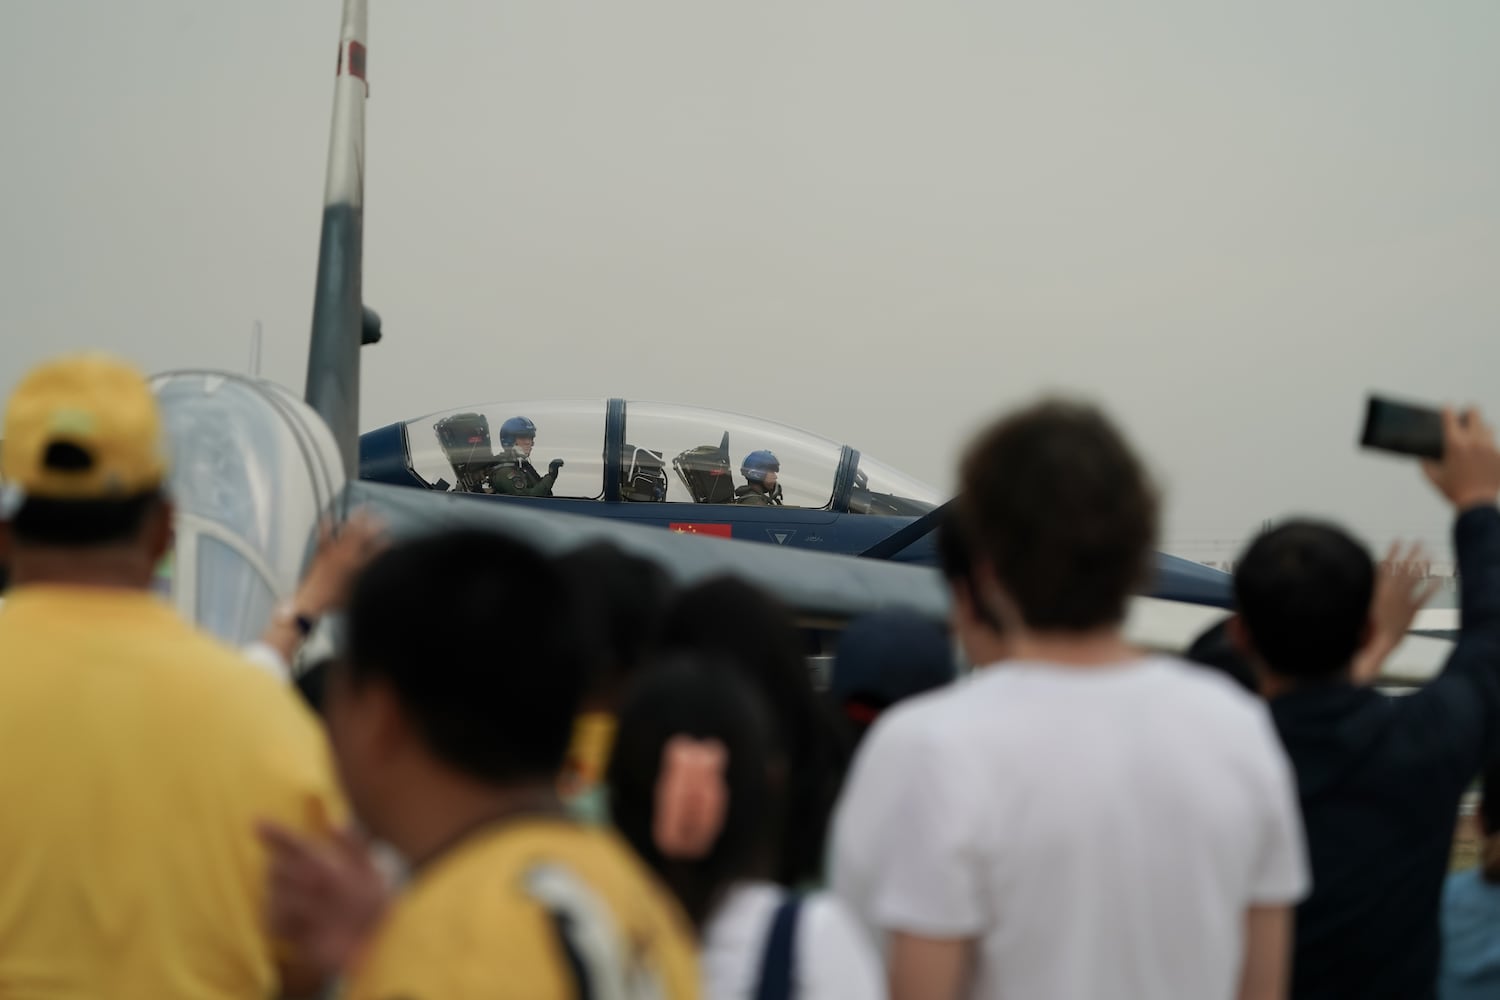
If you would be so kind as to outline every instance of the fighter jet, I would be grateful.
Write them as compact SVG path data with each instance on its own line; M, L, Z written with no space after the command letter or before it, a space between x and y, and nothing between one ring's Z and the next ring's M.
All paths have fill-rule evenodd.
M720 574L738 575L770 590L794 610L809 633L832 639L842 623L864 612L899 605L936 618L946 615L949 595L932 563L931 533L943 504L934 491L847 447L763 421L667 405L607 400L572 415L585 417L570 428L562 411L537 403L471 408L384 428L364 437L364 466L357 423L361 348L381 339L380 318L363 303L364 114L367 95L367 0L344 0L306 385L303 398L267 380L223 372L168 372L155 379L176 455L172 486L179 507L178 546L160 586L186 613L228 641L244 642L258 634L277 602L293 592L320 519L362 507L374 511L398 538L464 523L510 534L554 554L600 539L655 561L682 583ZM507 496L496 483L508 459L484 439L492 414L500 430L514 416L532 423L532 450L565 459L546 496ZM1163 556L1153 594L1196 603L1199 613L1222 615L1229 598L1227 575ZM718 480L749 469L752 452L768 452L777 465L780 504L725 503L741 487ZM1135 616L1148 628L1174 602L1143 598ZM737 471L730 447L746 453Z

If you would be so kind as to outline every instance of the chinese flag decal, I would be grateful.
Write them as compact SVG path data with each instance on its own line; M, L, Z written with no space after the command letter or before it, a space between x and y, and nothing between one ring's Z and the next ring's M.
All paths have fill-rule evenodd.
M728 538L732 538L732 526L728 524L674 522L669 524L669 530L676 533L701 534Z

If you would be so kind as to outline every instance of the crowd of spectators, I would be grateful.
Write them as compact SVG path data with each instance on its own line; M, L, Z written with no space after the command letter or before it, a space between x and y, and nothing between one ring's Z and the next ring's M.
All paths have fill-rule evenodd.
M1463 624L1445 669L1415 693L1387 694L1374 681L1429 593L1422 582L1385 570L1337 524L1292 520L1256 538L1237 563L1235 613L1179 656L1133 648L1123 630L1132 597L1149 581L1161 498L1136 450L1096 407L1052 399L1007 413L977 434L962 458L958 499L939 525L940 566L953 600L947 623L890 610L847 625L825 691L815 685L794 615L761 589L731 575L681 587L653 563L598 544L550 560L519 540L471 528L391 540L364 514L325 534L301 586L249 650L228 649L182 620L150 590L174 523L161 419L146 380L124 363L93 354L59 359L32 371L7 400L0 465L0 558L8 577L0 628L0 998L603 998L607 1000L1033 997L1061 998L1500 997L1500 794L1483 797L1481 866L1449 875L1459 803L1480 776L1500 783L1500 449L1477 411L1445 412L1444 453L1424 473L1453 510ZM315 618L341 616L337 654L294 675L290 668Z

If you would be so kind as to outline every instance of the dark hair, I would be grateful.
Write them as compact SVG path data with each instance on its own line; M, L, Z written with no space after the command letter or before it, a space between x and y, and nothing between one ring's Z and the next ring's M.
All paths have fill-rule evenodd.
M139 537L149 513L165 499L159 489L120 500L67 500L40 498L27 499L11 519L13 535L19 543L48 547L85 548L127 543Z
M1375 580L1374 563L1368 551L1339 527L1320 522L1294 521L1276 528L1256 538L1240 559L1234 575L1234 588L1239 612L1257 654L1271 671L1288 677L1313 678L1336 676L1348 668L1360 645L1369 615Z
M321 657L306 666L304 670L294 678L294 685L310 709L320 716L324 717L328 676L335 662L333 657Z
M495 783L534 778L553 779L561 767L583 690L583 669L572 640L578 628L559 573L530 547L491 532L462 529L399 543L375 558L355 583L347 614L349 675L356 685L376 680L388 683L431 753L460 772ZM525 635L514 632L516 622L524 623Z
M643 673L623 700L616 737L607 772L611 817L618 830L677 897L693 924L701 929L723 893L734 881L768 877L782 810L773 790L771 767L784 763L783 750L773 745L763 702L751 685L731 665L678 658ZM693 860L665 858L654 837L657 789L665 745L676 735L721 741L728 754L724 777L729 795L724 823L705 857Z
M945 507L939 518L936 536L936 542L941 572L951 588L962 590L967 596L976 616L983 625L997 633L1003 632L1003 625L988 603L982 599L973 577L972 544L965 531L957 503Z
M1004 418L979 435L962 461L959 504L965 533L973 540L975 554L987 559L1028 627L1041 630L1083 631L1124 621L1129 595L1147 579L1157 531L1158 507L1156 491L1142 465L1116 428L1097 409L1077 402L1045 401Z
M1235 681L1251 693L1258 693L1258 683L1252 666L1248 659L1234 644L1228 633L1228 621L1224 620L1217 623L1205 631L1190 645L1185 654L1187 660L1221 672Z
M610 543L600 542L578 547L555 561L573 591L580 621L587 625L581 633L589 666L589 693L611 704L618 698L622 685L636 672L658 640L668 604L676 591L671 578L654 562L625 552Z
M793 620L786 608L762 590L735 578L721 577L697 585L683 593L670 609L663 633L663 650L721 659L737 668L760 693L768 709L774 740L787 749L787 820L781 832L774 879L788 888L821 878L828 822L850 755L850 736L829 704L816 693Z

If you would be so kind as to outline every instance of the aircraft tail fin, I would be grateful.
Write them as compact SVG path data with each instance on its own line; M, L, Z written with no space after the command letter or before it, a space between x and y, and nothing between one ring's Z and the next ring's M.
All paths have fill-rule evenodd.
M368 92L366 72L367 0L344 0L325 190L325 195L305 393L306 402L328 423L343 459L346 476L352 480L358 476L359 352L362 343L379 340L379 318L362 306L362 275L364 148L364 107Z

